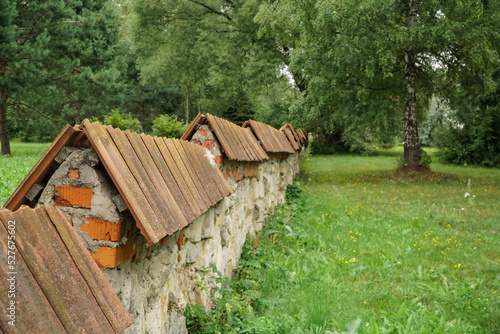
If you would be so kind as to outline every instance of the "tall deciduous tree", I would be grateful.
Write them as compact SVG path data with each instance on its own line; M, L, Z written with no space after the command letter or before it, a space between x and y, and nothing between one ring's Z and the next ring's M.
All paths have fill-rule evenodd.
M193 105L211 113L221 114L237 104L242 91L252 97L256 94L249 94L250 87L276 81L278 66L276 60L280 55L271 39L257 39L258 26L253 20L262 0L182 0L178 1L142 0L124 0L124 11L126 18L125 36L131 40L134 51L137 55L141 76L145 83L154 86L173 86L181 88L185 96L186 116L189 112L188 105Z
M277 35L299 36L300 43L296 43L290 53L290 66L294 72L300 71L308 82L308 95L305 102L334 101L336 108L332 114L334 119L350 118L352 111L345 107L353 107L353 100L357 110L381 110L385 118L398 110L404 131L404 154L409 170L418 170L420 166L420 150L417 115L420 104L426 104L434 92L439 89L436 78L438 71L446 71L449 78L458 80L468 72L477 73L484 68L494 55L488 43L488 32L483 12L483 5L480 0L462 1L438 0L382 0L336 1L327 0L299 1L279 0L262 7L258 20L263 24L264 32ZM322 104L313 103L307 106L312 117L321 119L322 111L314 109ZM361 119L366 119L366 115L360 115Z

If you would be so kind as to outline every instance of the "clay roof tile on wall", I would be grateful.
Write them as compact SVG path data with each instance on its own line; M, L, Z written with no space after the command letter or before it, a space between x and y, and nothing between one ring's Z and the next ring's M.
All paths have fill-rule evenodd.
M34 184L43 180L59 150L64 146L76 146L80 143L86 143L93 147L109 175L136 221L137 225L146 239L149 245L156 243L166 236L174 233L186 226L231 192L230 188L219 169L213 165L205 155L207 149L181 140L169 139L124 131L85 120L81 126L67 127L51 146L20 186L6 203L4 207L14 210L28 201L24 196Z
M302 129L298 128L300 129L296 129L296 132L299 137L300 141L303 144L301 145L305 145L307 141L307 137Z
M284 133L264 123L251 120L244 122L243 127L247 128L251 128L253 132L266 152L279 153L294 153L294 150Z
M300 140L293 127L291 124L286 124L280 128L280 132L281 130L287 137L294 150L298 150L301 148L300 141Z
M250 131L249 129L241 127L233 123L218 117L208 114L206 116L199 114L191 124L182 137L185 140L190 140L195 132L197 124L209 124L218 140L223 148L229 160L244 161L264 161L270 159Z
M61 211L50 205L33 209L25 206L15 212L5 209L0 210L0 258L5 265L9 255L15 254L15 266L0 265L0 297L3 307L0 308L0 329L7 333L121 333L132 324L132 320L101 271L95 263L82 241ZM7 306L15 299L16 314L15 327L6 323L8 313ZM15 277L16 285L15 297L8 299L8 294L11 289L6 278ZM15 236L14 242L8 239L9 234Z

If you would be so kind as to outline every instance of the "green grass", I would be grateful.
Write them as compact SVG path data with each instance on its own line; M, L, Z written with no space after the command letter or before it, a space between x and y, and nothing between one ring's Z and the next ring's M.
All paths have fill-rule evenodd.
M41 156L50 145L50 144L27 143L11 142L11 146L12 156L0 156L0 208L10 196L25 177Z
M223 299L217 303L219 315L206 317L203 321L212 322L215 326L201 328L220 328L219 323L226 322L223 330L242 333L331 333L347 331L365 333L500 333L500 170L432 164L433 175L405 175L394 172L400 148L367 157L341 155L312 157L305 165L300 188L290 187L288 204L278 208L260 235L246 244L234 283L221 282ZM5 202L50 144L12 143L13 155L9 157L0 156L0 205Z
M226 298L227 303L251 308L252 318L233 332L264 333L332 333L353 330L362 333L500 333L500 170L432 165L433 175L406 175L395 172L397 149L369 157L342 155L313 157L306 162L301 182L302 194L285 206L279 208L256 239L246 244L237 277L234 282L232 296ZM241 298L250 294L255 297L242 306Z

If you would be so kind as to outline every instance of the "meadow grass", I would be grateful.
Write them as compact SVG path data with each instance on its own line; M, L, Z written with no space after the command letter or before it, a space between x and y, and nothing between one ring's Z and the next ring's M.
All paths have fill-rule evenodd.
M394 172L399 148L368 157L346 155L318 156L306 160L300 182L303 192L297 196L290 196L289 204L278 208L260 235L246 244L234 286L244 296L249 293L256 296L248 305L254 313L253 319L236 332L316 333L500 333L500 170L432 164L432 173L419 175Z
M50 145L50 143L29 143L11 142L11 147L12 155L8 156L0 156L0 207L2 206L29 172L41 156Z
M394 171L401 148L379 151L377 155L366 157L348 155L316 156L304 161L300 183L289 187L288 204L278 207L260 234L246 243L234 281L230 283L221 281L217 316L202 318L215 326L200 326L200 331L213 333L219 330L245 333L500 333L500 170L432 164L432 173L421 175L399 173ZM13 156L0 156L0 206L5 202L50 144L12 143Z

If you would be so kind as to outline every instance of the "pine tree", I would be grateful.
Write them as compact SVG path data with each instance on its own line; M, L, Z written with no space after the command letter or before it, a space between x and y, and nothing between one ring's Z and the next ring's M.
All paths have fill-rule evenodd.
M1 4L6 7L2 12L2 42L9 46L1 49L2 56L0 89L2 100L0 107L0 116L2 147L8 147L7 116L13 123L14 127L25 133L30 133L30 139L39 138L42 133L55 135L64 124L78 122L85 117L98 116L112 109L121 107L123 98L125 63L123 56L125 49L121 47L119 39L119 17L115 2L106 0L71 1L55 0L38 0L27 2L8 1Z
M11 155L7 122L7 100L9 91L5 89L9 80L10 74L7 67L7 62L13 58L15 53L15 30L16 26L13 24L13 20L16 15L15 2L11 1L2 1L0 4L0 128L1 150L1 154L6 155Z

